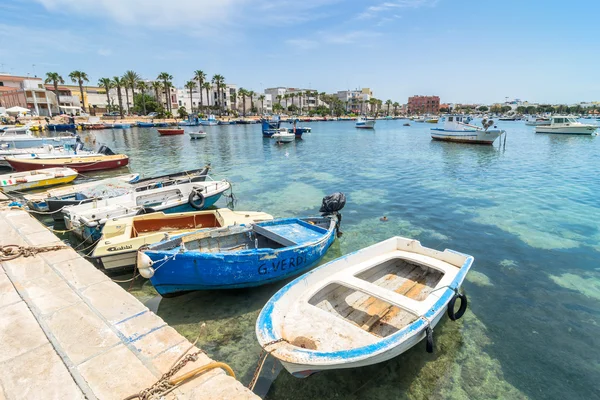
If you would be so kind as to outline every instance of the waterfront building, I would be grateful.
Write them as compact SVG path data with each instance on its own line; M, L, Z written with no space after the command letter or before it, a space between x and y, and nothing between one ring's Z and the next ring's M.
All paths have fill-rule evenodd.
M411 114L438 114L440 107L440 100L439 96L426 96L416 95L408 98L408 112Z
M362 88L362 89L339 91L337 93L333 94L344 104L346 112L351 112L355 114L365 114L370 112L371 107L369 103L370 100L373 96L373 92L368 88Z
M237 85L230 84L226 84L222 90L223 98L221 102L219 102L216 85L211 85L211 87L208 91L208 97L206 89L202 89L202 107L213 107L221 103L225 110L237 110L237 108L241 103L239 98L237 98ZM197 87L192 90L192 98L190 102L190 94L188 89L182 88L175 89L175 94L174 101L177 101L173 106L173 110L175 114L179 107L184 107L188 113L193 112L198 112L198 107L200 107L200 93Z
M46 91L42 78L15 76L3 73L0 77L0 107L10 108L16 106L27 108L31 110L33 114L43 116L51 116L59 113L58 107L54 93Z
M303 111L307 111L325 103L316 97L314 94L317 90L300 88L284 87L276 87L274 88L268 88L264 90L265 95L271 95L271 111L273 102L281 103L284 108L294 105L299 108L301 107ZM268 109L267 104L265 99L265 109Z
M84 98L86 111L92 115L101 114L107 112L109 108L107 102L106 90L102 87L94 86L83 86L83 96ZM84 104L81 99L81 92L78 85L61 85L70 90L72 95L75 100L75 104L83 108ZM129 93L129 104L126 105L127 100L123 88L122 91L122 98L124 109L127 112L133 105L133 94ZM118 105L118 97L116 89L112 88L109 92L110 101L112 105ZM62 94L61 96L61 104L62 102Z

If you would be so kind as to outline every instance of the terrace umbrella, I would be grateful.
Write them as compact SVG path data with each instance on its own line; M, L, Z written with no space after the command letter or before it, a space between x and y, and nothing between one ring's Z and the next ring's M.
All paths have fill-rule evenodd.
M18 106L14 106L16 107L12 107L5 110L6 113L10 113L17 114L30 112L30 110L29 109Z

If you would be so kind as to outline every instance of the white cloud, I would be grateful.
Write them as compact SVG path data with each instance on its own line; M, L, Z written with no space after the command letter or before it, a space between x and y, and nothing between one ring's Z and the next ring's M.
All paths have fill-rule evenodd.
M328 43L337 44L352 44L360 42L366 40L381 36L381 33L377 32L369 31L356 30L342 33L330 33L324 38Z
M379 13L392 10L393 9L410 8L414 9L424 7L435 7L440 0L396 0L391 2L386 2L373 6L368 7L365 11L357 15L355 19L367 19L376 17Z
M286 43L291 46L303 50L309 50L318 47L318 42L314 40L304 39L288 39L290 40L286 40Z
M112 50L110 49L104 48L100 48L99 50L98 48L97 54L103 56L109 56L113 54Z

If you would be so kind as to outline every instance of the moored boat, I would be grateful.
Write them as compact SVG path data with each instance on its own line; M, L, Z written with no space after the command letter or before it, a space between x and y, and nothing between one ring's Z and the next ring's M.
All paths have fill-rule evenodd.
M159 133L161 136L180 135L184 134L184 129L170 128L166 128L168 129L157 129Z
M272 220L273 216L260 212L235 211L225 208L220 209L182 213L167 214L159 212L124 218L114 219L107 221L102 231L102 236L93 252L91 258L107 270L121 269L135 265L138 250L141 246L154 244L164 240L168 240L171 236L194 231L221 228L233 225L247 224Z
M152 122L137 122L137 126L140 127L153 127L156 125Z
M257 339L266 352L277 358L290 373L297 377L305 377L322 370L362 367L386 361L406 351L425 338L427 352L433 352L433 330L447 309L450 319L458 319L465 313L467 305L466 296L458 292L473 262L473 257L450 250L440 251L424 247L418 241L399 237L395 237L326 263L287 284L269 300L262 310L256 322ZM459 298L460 308L455 312L456 302Z
M72 123L74 124L49 124L47 125L47 129L51 131L74 131L76 128L76 124Z
M71 182L78 176L78 172L70 168L47 168L49 169L44 169L0 175L0 191L7 192L41 188L45 187L58 185Z
M207 135L207 133L203 131L199 131L197 132L190 132L189 134L191 139L198 139L205 138Z
M84 240L99 240L103 225L110 219L131 216L159 211L165 211L169 213L202 210L212 206L231 185L226 181L203 181L205 182L179 183L159 188L131 192L121 196L106 198L78 205L65 207L62 211L66 227Z
M598 127L597 125L579 123L574 116L551 116L551 123L547 125L536 126L535 131L538 133L564 134L577 135L591 135L595 134Z
M540 117L530 116L525 120L525 125L532 126L550 125L551 123L550 119L548 118Z
M183 234L142 249L138 257L137 266L142 276L149 278L156 290L163 296L194 290L228 289L258 286L281 280L310 269L322 258L334 240L339 227L338 211L342 209L345 203L345 197L342 193L324 198L321 210L323 217L281 219L244 226L235 226L221 229Z
M448 115L445 120L443 128L431 128L431 137L435 140L454 142L480 144L493 144L498 137L506 132L495 127L490 129L493 125L493 121L483 120L484 128L469 124L470 119L462 115Z
M364 118L361 117L356 120L355 127L359 129L374 129L376 121L374 120L368 120Z
M286 143L294 141L296 139L296 135L295 134L290 132L285 128L280 128L279 131L271 136L274 140L275 139L276 143Z
M199 122L201 125L208 126L213 126L218 125L218 121L216 120L215 116L211 114L211 115L207 116L209 117L205 120L199 120Z
M50 154L30 155L31 156L24 155L9 157L5 157L6 162L17 171L28 171L38 169L60 167L68 167L76 170L79 172L103 170L113 169L123 167L127 165L129 161L128 156L123 154L114 154L107 146L102 146L97 153L89 153L81 155L54 155Z
M78 139L77 135L50 137L39 137L33 135L28 126L23 127L9 128L0 131L0 148L5 149L39 148L46 145L59 146L76 146Z

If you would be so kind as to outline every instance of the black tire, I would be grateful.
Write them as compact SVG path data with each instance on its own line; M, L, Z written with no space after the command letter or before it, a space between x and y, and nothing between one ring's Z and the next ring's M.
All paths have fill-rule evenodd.
M434 349L434 345L433 332L432 328L429 325L426 329L426 351L429 353L433 353Z
M188 200L190 205L194 208L198 210L202 210L204 207L205 203L205 199L204 195L199 191L201 190L192 190L192 191L189 196Z
M156 210L150 207L141 207L136 214L137 215L141 215L148 214L156 212Z
M448 316L452 321L456 321L462 317L466 311L468 303L467 296L463 294L457 292L450 301L448 305ZM455 303L457 298L460 299L460 306L458 312L455 312Z

